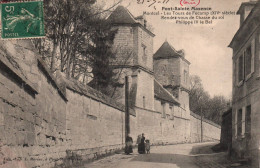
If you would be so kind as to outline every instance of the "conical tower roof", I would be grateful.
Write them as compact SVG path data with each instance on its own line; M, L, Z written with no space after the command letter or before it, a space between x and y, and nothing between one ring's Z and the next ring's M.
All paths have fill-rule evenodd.
M131 13L126 8L122 6L118 6L112 13L108 18L107 20L112 23L117 24L131 24L138 23L135 20L135 19Z
M159 59L166 58L164 59L171 57L183 57L183 56L180 51L175 50L174 47L169 44L168 41L165 41L162 45L157 51L154 55L154 59Z

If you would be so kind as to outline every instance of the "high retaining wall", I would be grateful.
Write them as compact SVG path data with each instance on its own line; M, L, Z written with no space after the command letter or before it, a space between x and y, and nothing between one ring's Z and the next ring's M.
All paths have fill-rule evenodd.
M123 148L124 144L124 107L91 88L83 86L74 80L68 80L59 75L55 78L51 74L44 63L32 48L30 40L22 40L14 41L0 41L0 167L7 168L13 168L18 167L22 168L39 167L47 168L68 165L74 165L84 160L89 160L98 158L103 155L112 153ZM137 107L135 111L131 110L130 121L131 133L135 141L138 134L144 132L153 144L160 143L182 143L190 141L190 124L194 135L200 134L192 129L197 128L199 124L198 119L193 117L189 120L176 117L173 120L161 118L161 113L153 111L148 111ZM212 137L208 139L217 139L217 127L211 124L204 124L205 136ZM192 138L191 142L198 142Z
M202 120L202 128L203 142L208 141L219 141L220 139L221 127L218 125L204 118ZM191 113L191 118L190 116L191 124L191 141L192 143L196 142L200 142L201 140L201 116L198 115L192 112Z
M186 143L190 141L189 137L190 121L186 119L177 117L171 118L162 118L162 114L160 112L138 108L136 106L137 129L138 127L137 132L132 132L133 136L137 137L137 134L145 133L145 137L150 140L152 144L171 144L182 143Z

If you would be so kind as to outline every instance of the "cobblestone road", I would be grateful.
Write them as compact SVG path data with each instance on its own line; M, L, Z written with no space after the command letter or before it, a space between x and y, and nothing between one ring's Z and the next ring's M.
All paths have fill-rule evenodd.
M211 147L216 143L205 143L201 144L185 144L165 146L159 146L151 148L151 154L145 154L141 155L137 153L136 148L132 155L119 154L113 155L86 165L82 168L229 168L231 164L227 159L226 153L213 153ZM243 167L235 167L238 168L246 168L245 166Z

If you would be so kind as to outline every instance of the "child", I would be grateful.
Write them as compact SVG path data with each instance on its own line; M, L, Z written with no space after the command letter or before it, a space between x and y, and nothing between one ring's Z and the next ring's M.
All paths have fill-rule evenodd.
M147 154L149 153L150 155L150 143L148 139L146 140L145 141L145 150Z

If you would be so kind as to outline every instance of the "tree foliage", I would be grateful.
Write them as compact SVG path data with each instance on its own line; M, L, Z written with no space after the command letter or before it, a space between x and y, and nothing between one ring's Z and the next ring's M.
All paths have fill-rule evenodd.
M120 2L115 3L107 9L103 9L96 4L96 0L46 0L44 3L44 11L45 23L46 39L40 39L34 40L34 44L49 66L52 72L59 70L68 76L76 79L86 84L93 78L92 86L97 89L101 90L108 85L111 81L113 74L112 70L109 66L109 59L113 58L114 54L111 46L112 46L116 30L112 29L109 24L106 23L105 18L106 13Z
M202 114L204 117L216 123L220 124L221 120L221 117L223 113L227 108L227 106L229 102L229 100L222 95L218 95L213 97L210 96L209 93L204 90L202 82L199 76L195 75L194 75L189 78L191 78L191 82L190 101L190 110L200 115Z

